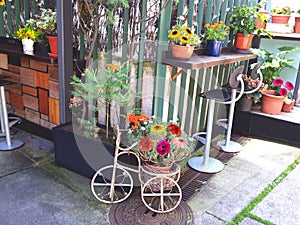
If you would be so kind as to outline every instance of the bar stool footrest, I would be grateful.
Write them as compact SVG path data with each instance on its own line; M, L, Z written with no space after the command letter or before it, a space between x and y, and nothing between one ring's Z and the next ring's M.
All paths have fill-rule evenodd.
M217 125L222 127L226 129L227 130L228 129L228 125L227 121L229 120L226 119L218 119L216 122Z
M208 133L204 132L198 132L200 133L196 133L192 135L193 138L205 145L206 141L206 134ZM200 135L204 135L205 137L200 136Z

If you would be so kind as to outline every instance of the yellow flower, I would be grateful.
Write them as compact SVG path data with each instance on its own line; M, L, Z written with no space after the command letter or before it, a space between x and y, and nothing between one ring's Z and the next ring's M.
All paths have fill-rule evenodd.
M180 33L180 31L178 30L172 30L170 33L169 37L171 38L175 38L179 37Z
M0 6L6 5L5 4L5 0L0 0Z
M229 26L225 26L226 31L227 30L230 30L230 27Z
M35 32L31 30L28 30L25 35L26 37L27 38L32 40L35 39L36 35L35 37Z
M150 127L150 131L155 134L161 134L165 132L166 132L166 127L160 124L154 124Z
M183 36L181 36L180 39L180 43L184 44L188 44L190 41L187 37Z
M189 28L185 27L183 29L185 34L188 36L192 36L193 34L191 30Z
M205 24L204 26L205 28L209 28L210 26L210 24Z

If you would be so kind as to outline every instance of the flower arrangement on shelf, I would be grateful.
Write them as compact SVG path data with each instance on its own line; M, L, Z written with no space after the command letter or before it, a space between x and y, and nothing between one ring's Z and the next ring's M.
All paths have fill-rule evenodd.
M24 27L20 27L17 31L15 31L14 35L20 40L27 39L31 39L29 40L35 41L36 39L41 33L40 31L35 31L31 25L25 25Z
M209 24L205 24L204 27L205 29L204 36L206 40L225 40L226 37L229 33L230 27L224 24L222 20L220 20L219 23Z
M191 29L186 25L182 24L182 19L178 18L176 24L169 33L169 40L170 42L178 45L187 46L195 46L195 47L199 46L201 41L199 36L198 35L193 33Z
M191 154L195 147L195 141L182 131L180 127L175 123L171 121L169 122L164 122L159 119L155 117L149 117L143 114L137 115L133 114L129 114L127 120L130 126L130 130L128 134L129 141L132 143L137 143L133 150L137 153L142 160L151 163L157 164L160 166L172 166L176 162L180 161L186 157Z
M280 7L273 8L271 11L272 14L281 15L289 15L294 11L292 10L291 9L291 8L287 6L283 7L280 8Z

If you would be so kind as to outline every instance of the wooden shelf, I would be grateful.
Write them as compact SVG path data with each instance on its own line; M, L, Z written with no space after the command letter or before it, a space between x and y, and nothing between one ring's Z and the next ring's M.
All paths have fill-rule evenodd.
M241 53L226 51L222 52L220 56L219 57L207 56L203 54L198 53L194 53L192 57L188 60L177 59L173 57L170 51L166 51L168 52L165 52L161 63L169 65L186 69L196 70L197 69L204 68L221 65L233 63L247 60L254 59L257 57L255 54L249 53Z

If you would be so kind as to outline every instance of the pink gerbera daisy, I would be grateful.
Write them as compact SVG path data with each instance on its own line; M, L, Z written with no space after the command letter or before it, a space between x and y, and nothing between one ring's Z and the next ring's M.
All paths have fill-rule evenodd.
M181 137L178 137L174 138L171 142L172 144L179 148L183 148L187 147L188 143L186 139Z
M279 92L281 96L286 96L288 91L287 90L286 88L280 88L280 91Z
M170 151L170 143L168 141L162 140L157 144L157 147L156 148L158 153L163 156L169 153Z
M273 85L278 87L282 85L283 85L284 82L283 79L279 78L277 78L273 80Z
M291 82L287 81L286 84L286 88L289 90L293 90L294 88L294 86Z

